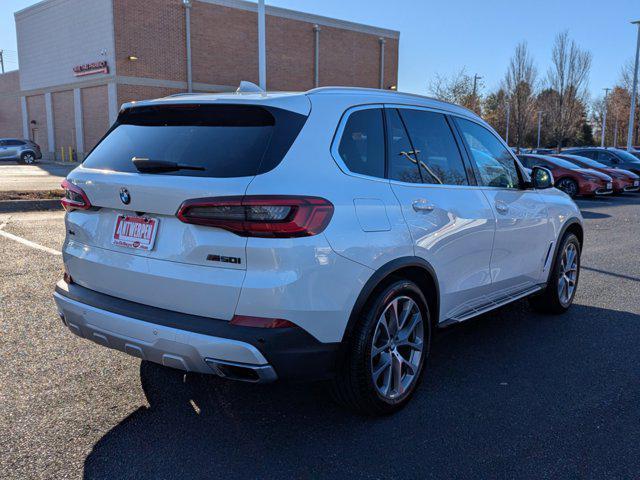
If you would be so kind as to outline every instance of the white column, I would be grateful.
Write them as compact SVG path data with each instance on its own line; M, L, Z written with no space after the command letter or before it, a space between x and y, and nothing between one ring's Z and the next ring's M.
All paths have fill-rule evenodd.
M117 101L117 85L114 81L114 83L108 83L108 106L109 120L110 126L116 121L119 109Z
M47 128L47 135L50 157L51 155L51 159L55 159L55 155L56 149L55 140L54 123L52 103L52 97L50 92L44 93L45 107L46 118Z
M76 143L76 150L78 158L82 158L80 156L84 154L84 145L82 109L82 104L81 91L79 87L74 90L74 113L75 121Z
M259 85L263 90L267 91L266 76L266 46L265 7L264 0L258 0L258 39L259 73Z
M28 111L27 106L26 97L22 96L20 100L21 100L22 121L23 135L23 139L30 139L29 121L28 116Z
M183 4L185 8L185 22L186 48L187 78L187 90L190 94L193 90L192 71L191 41L190 15L192 3L191 0L183 0Z

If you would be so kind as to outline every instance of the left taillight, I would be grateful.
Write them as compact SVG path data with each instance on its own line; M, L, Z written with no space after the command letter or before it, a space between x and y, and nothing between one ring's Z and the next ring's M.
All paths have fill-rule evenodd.
M253 237L282 238L312 236L320 233L326 228L333 214L333 204L324 198L305 196L286 196L267 195L261 196L216 197L187 200L180 206L177 216L182 222L225 229L241 236Z
M81 188L65 179L61 184L64 191L64 196L61 200L61 204L65 210L70 211L78 209L85 210L91 208L91 204L85 192Z

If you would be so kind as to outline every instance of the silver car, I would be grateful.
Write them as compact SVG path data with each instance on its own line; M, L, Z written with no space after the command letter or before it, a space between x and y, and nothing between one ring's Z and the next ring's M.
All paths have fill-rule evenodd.
M13 160L22 164L32 164L43 157L39 145L32 141L14 138L0 138L0 160Z

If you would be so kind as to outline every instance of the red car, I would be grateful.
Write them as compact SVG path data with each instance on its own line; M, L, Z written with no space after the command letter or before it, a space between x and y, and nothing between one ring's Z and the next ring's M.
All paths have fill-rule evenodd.
M613 193L613 181L612 177L606 174L590 169L583 168L564 159L546 155L527 154L518 156L524 166L531 169L535 166L539 166L547 168L551 171L554 177L556 188L560 189L572 197L579 195L584 195L588 196L597 195L605 195Z
M633 192L640 190L640 176L628 170L613 168L592 159L576 155L564 154L555 154L554 157L564 159L581 167L595 170L610 176L613 181L613 189L614 193Z

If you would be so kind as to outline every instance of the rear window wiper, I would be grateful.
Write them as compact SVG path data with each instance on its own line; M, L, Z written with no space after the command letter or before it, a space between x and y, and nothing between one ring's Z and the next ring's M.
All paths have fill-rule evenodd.
M142 173L157 173L170 172L182 170L191 170L204 171L205 167L180 164L176 162L160 160L154 160L142 157L133 157L132 162L138 171Z

